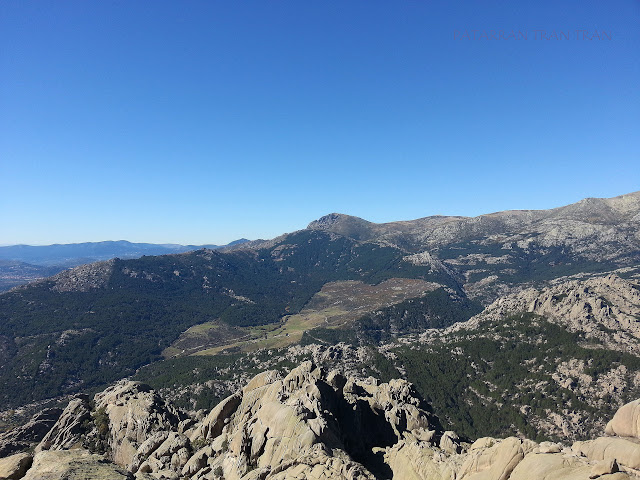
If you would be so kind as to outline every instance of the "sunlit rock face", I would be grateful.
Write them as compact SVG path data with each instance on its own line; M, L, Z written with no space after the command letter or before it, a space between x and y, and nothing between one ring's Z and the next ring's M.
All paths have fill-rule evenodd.
M311 362L305 362L285 375L270 370L258 374L240 390L224 400L198 421L166 403L151 388L136 382L121 382L96 395L90 403L86 397L73 399L33 454L19 453L0 459L1 478L50 479L182 479L211 480L222 478L234 480L343 479L476 480L577 480L599 478L606 480L633 479L640 469L639 399L620 408L608 425L605 436L569 445L510 437L505 439L485 437L471 443L444 429L410 383L400 379L382 383L372 378L357 381L335 370L327 372ZM91 453L91 439L104 438L106 448L102 454Z

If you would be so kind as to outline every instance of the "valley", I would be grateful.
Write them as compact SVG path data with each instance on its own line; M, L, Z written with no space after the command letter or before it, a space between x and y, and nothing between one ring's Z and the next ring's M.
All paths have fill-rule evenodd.
M303 332L319 327L335 329L347 328L357 319L376 310L413 298L418 298L442 285L417 279L392 278L373 285L358 281L339 281L326 283L308 302L298 314L283 316L279 323L263 326L237 329L230 342L220 336L218 332L224 328L215 322L194 326L182 334L164 353L164 357L196 353L200 355L216 354L228 349L239 348L243 351L281 347L297 343L301 340ZM210 342L212 348L205 348Z

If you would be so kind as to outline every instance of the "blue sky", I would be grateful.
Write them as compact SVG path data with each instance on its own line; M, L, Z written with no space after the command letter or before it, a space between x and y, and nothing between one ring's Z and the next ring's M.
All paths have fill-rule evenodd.
M571 203L586 197L609 197L640 190L640 1L464 1L183 1L42 1L2 0L0 8L0 244L41 244L124 239L160 243L224 243L240 237L267 238L305 227L308 222L330 212L346 213L378 222L417 218L437 214L472 216L507 209L544 209ZM520 32L528 38L507 39L510 31Z

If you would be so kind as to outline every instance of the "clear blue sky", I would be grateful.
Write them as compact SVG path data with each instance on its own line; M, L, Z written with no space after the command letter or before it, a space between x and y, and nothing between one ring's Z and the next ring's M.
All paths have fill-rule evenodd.
M353 1L44 1L3 0L0 4L0 244L40 244L123 239L164 243L224 243L240 237L267 238L305 227L308 222L334 210L380 222L443 214L472 216L506 209L544 209L571 203L585 197L610 197L640 189L640 1L623 1ZM512 30L529 38L507 38Z

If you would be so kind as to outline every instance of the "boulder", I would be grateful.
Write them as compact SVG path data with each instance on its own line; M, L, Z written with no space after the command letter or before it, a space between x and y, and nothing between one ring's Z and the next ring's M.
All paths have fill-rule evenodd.
M239 392L228 397L218 404L194 430L189 436L193 442L198 439L210 440L217 437L221 433L227 419L233 414L240 404L242 399L242 394ZM254 386L252 389L259 388Z
M208 459L213 456L213 451L211 446L205 446L193 454L188 460L183 467L181 472L183 476L190 477L206 467Z
M528 440L523 440L513 437L502 440L486 438L481 439L472 444L464 462L459 470L457 478L461 480L507 480L518 464L524 459L526 455L538 446L535 442Z
M591 475L588 477L592 480L601 476L619 472L619 468L617 463L615 459L613 460L604 460L595 464L591 469Z
M610 435L614 435L628 437L640 438L640 399L639 399L626 404L619 408L612 419L608 423L605 430L605 434Z
M575 442L572 447L572 450L579 454L586 456L591 461L611 461L616 460L618 464L627 467L638 470L640 467L640 442L618 437L601 437L595 440L582 442Z
M541 442L538 447L537 452L538 453L561 453L562 451L562 447L560 444L551 442Z
M585 480L589 478L592 473L593 466L585 462L584 459L578 457L560 454L550 454L530 453L515 467L508 480ZM610 475L606 475L602 480L629 480L629 476L624 473L615 473Z
M0 459L0 480L14 480L22 478L31 465L33 459L31 455L27 453L18 453L8 457Z
M448 456L436 447L424 442L408 442L402 441L392 447L386 449L384 456L384 461L390 468L394 479L411 480L455 480L457 471L460 467L461 457L457 456Z
M451 431L445 431L440 440L440 449L447 453L452 454L457 454L461 452L462 448L460 444L460 440L458 436L455 432Z

